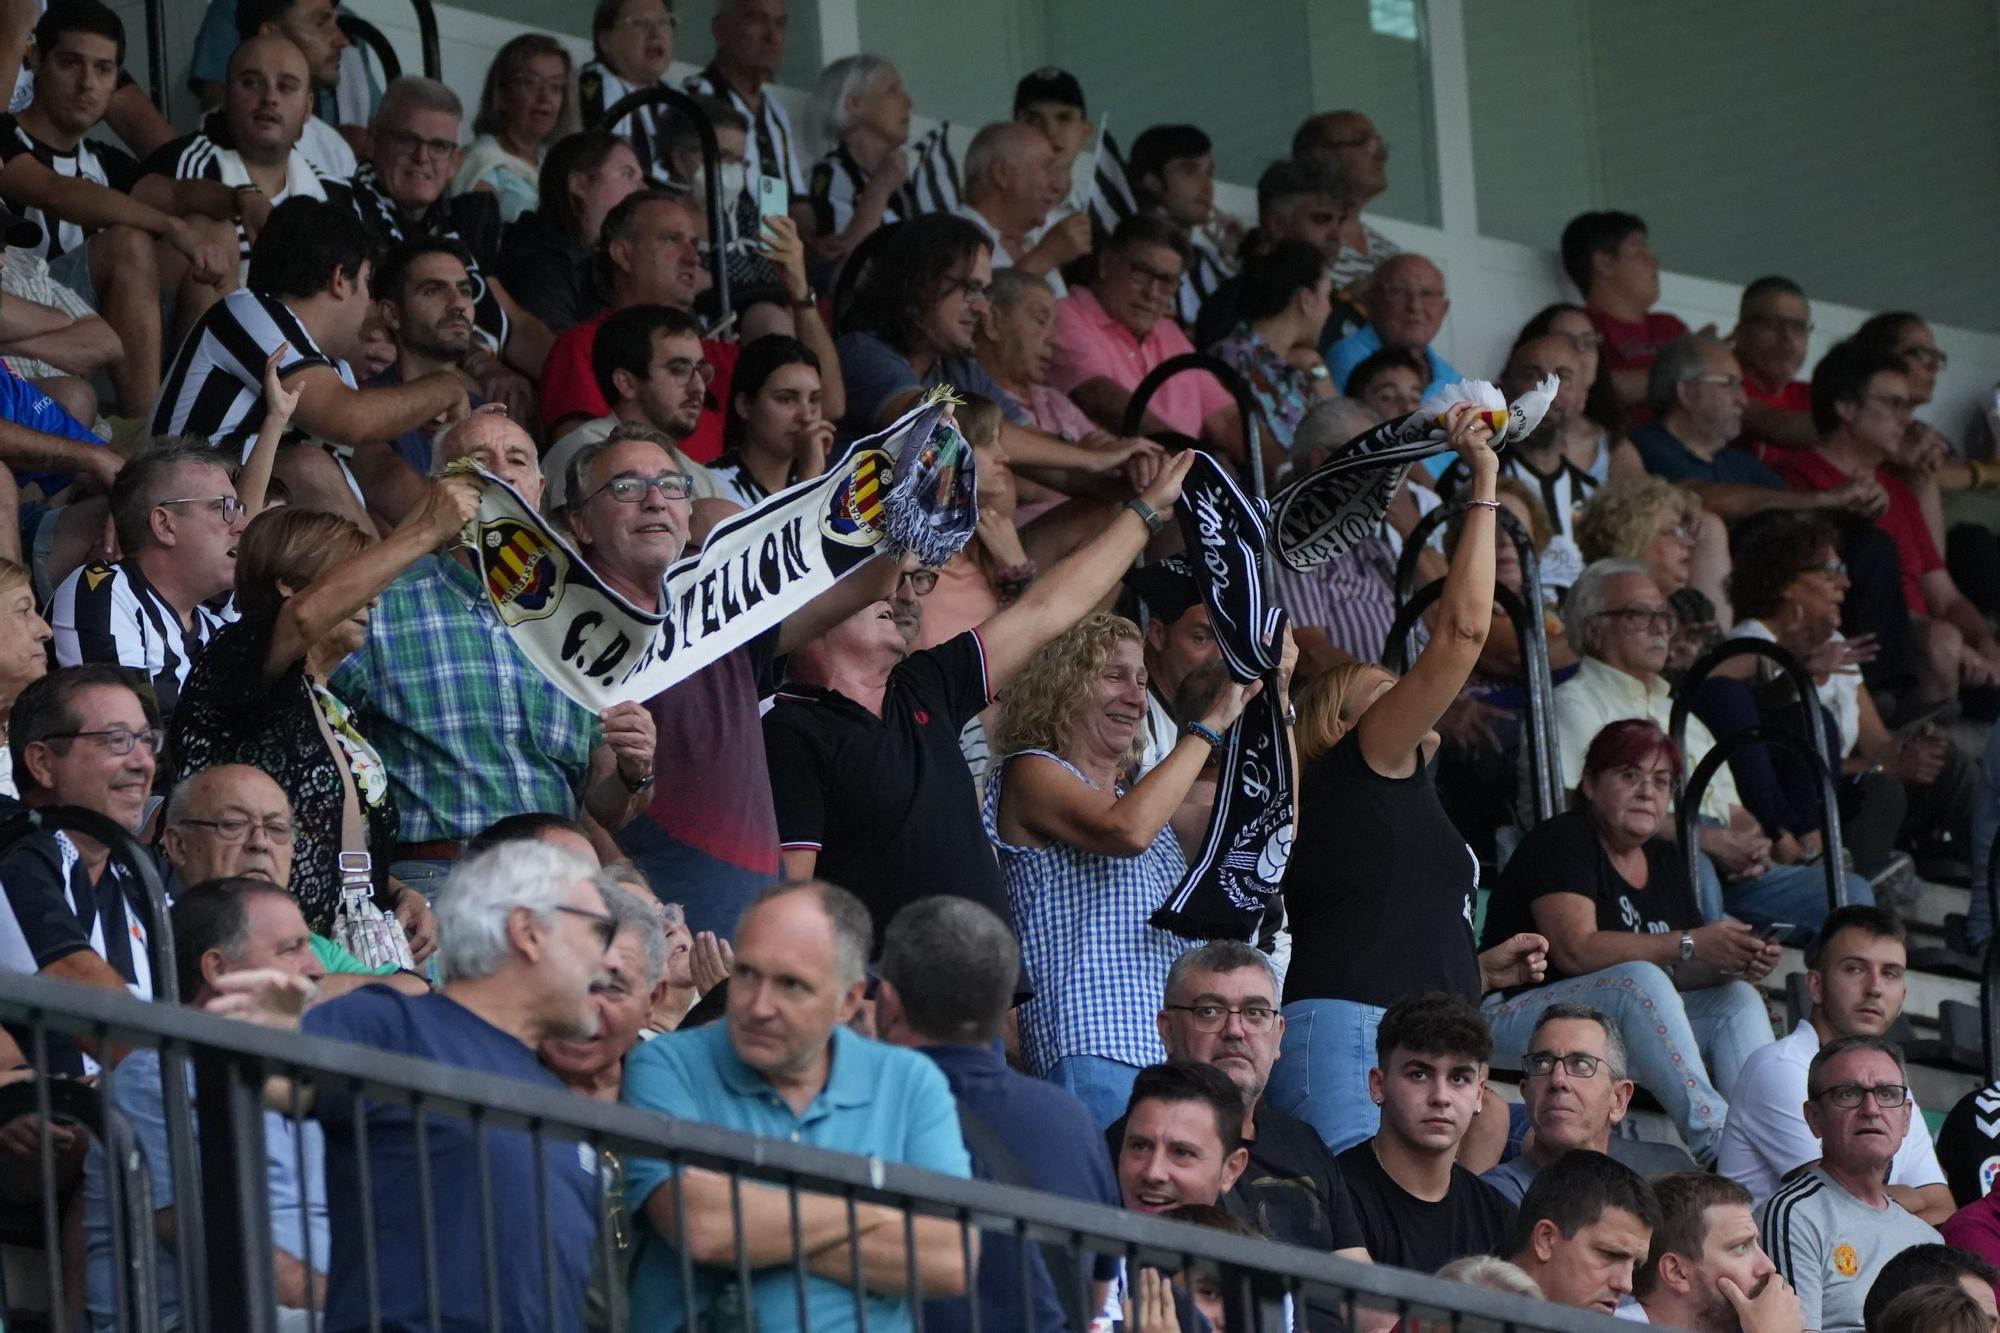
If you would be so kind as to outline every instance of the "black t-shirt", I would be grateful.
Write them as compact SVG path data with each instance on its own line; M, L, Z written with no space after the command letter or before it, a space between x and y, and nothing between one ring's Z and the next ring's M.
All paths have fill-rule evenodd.
M1658 837L1643 844L1649 873L1644 887L1635 887L1621 876L1604 850L1587 811L1568 811L1542 823L1522 840L1501 875L1488 906L1482 947L1490 947L1516 933L1536 930L1531 904L1541 896L1557 893L1579 894L1593 901L1598 930L1666 934L1692 929L1704 923L1689 891L1676 845ZM1564 976L1551 959L1550 980Z
M1305 767L1301 784L1299 830L1282 887L1295 942L1283 1000L1340 999L1386 1008L1404 996L1439 990L1477 1002L1481 989L1471 925L1479 864L1438 799L1430 766L1422 765L1409 778L1386 778L1369 767L1353 730Z
M1394 1181L1380 1165L1371 1140L1365 1140L1338 1155L1337 1164L1348 1189L1370 1255L1374 1262L1429 1273L1460 1257L1498 1253L1506 1243L1516 1210L1490 1185L1454 1163L1450 1188L1443 1199L1435 1203L1415 1198Z
M1013 915L996 860L982 825L971 774L958 744L959 732L989 701L984 651L974 630L934 648L912 654L891 672L879 717L837 692L794 683L781 688L763 722L781 848L817 851L816 874L855 892L870 909L879 934L902 904L941 892L971 898L1011 923Z

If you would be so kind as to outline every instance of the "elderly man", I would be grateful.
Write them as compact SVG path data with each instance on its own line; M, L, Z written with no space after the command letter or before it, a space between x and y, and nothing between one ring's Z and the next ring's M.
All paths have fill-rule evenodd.
M1430 347L1442 327L1450 307L1441 270L1427 258L1410 252L1386 258L1370 277L1367 289L1368 323L1327 349L1328 368L1336 385L1344 388L1351 371L1369 356L1386 348L1421 356L1428 368L1427 389L1459 380L1459 372Z
M1127 571L1121 582L1139 595L1145 611L1143 656L1146 674L1147 713L1143 723L1143 748L1137 762L1140 773L1150 769L1170 753L1179 739L1180 725L1172 708L1190 674L1208 663L1221 660L1222 650L1186 556L1176 554Z
M1087 215L1081 224L1061 223L1037 238L1050 208L1065 193L1068 179L1058 177L1056 145L1045 134L1023 123L1005 122L985 126L974 137L964 157L965 195L956 213L980 227L990 241L994 269L1017 266L1046 280L1058 298L1067 292L1059 268L1088 251L1089 231ZM1082 249L1078 249L1073 235L1081 225Z
M1339 230L1340 251L1333 258L1335 286L1344 290L1357 287L1400 249L1365 220L1361 211L1387 189L1388 146L1368 115L1354 110L1338 110L1312 116L1295 131L1291 151L1294 159L1320 161L1347 181L1355 199Z
M1878 1273L1893 1256L1910 1246L1942 1242L1935 1228L1905 1210L1885 1186L1885 1177L1911 1125L1912 1111L1900 1048L1878 1035L1857 1035L1833 1039L1816 1053L1809 1068L1804 1116L1821 1149L1820 1159L1775 1192L1758 1210L1762 1246L1798 1292L1805 1327L1818 1333L1855 1333L1863 1327L1863 1304Z
M1646 1177L1665 1171L1694 1170L1694 1160L1678 1147L1611 1135L1611 1127L1624 1119L1635 1086L1628 1076L1625 1049L1616 1024L1601 1011L1577 1004L1554 1004L1540 1012L1521 1063L1525 1072L1522 1088L1532 1130L1518 1157L1484 1173L1481 1178L1517 1206L1540 1172L1572 1149L1586 1149L1611 1156Z
M1645 1261L1659 1218L1657 1201L1643 1177L1605 1155L1588 1149L1569 1152L1536 1177L1523 1198L1512 1228L1508 1257L1538 1283L1545 1300L1610 1315L1633 1293L1635 1270Z
M1107 436L1068 397L1046 384L1053 349L1050 341L1056 298L1047 281L1016 267L994 269L985 309L978 314L974 345L978 363L1009 400L1024 410L1028 424L1041 432L1072 442Z
M1737 325L1728 338L1742 368L1746 398L1742 433L1736 442L1767 463L1787 449L1811 448L1819 438L1812 421L1810 385L1796 377L1805 364L1812 329L1811 308L1804 291L1796 282L1782 276L1766 276L1749 283L1741 293Z
M574 814L580 806L607 830L621 829L641 806L653 774L654 729L651 717L636 703L618 704L597 717L564 695L520 652L489 603L468 553L458 550L422 559L383 591L376 603L365 644L334 673L330 685L356 711L360 727L382 754L400 813L402 836L389 873L432 898L465 841L502 816L529 809ZM524 429L500 416L482 412L459 425L439 441L440 462L466 457L508 482L531 504L539 501L542 487L535 445Z
M1716 1171L1744 1185L1760 1203L1797 1167L1814 1159L1820 1150L1802 1115L1811 1058L1823 1045L1842 1036L1883 1036L1900 1019L1907 997L1907 947L1904 926L1894 914L1877 907L1850 905L1826 916L1805 976L1811 1011L1787 1037L1752 1052L1740 1071L1716 1160ZM1889 1193L1909 1212L1936 1226L1952 1215L1954 1203L1928 1132L1919 1129L1898 1147L1888 1178ZM1912 1097L1912 1124L1925 1125Z
M1565 790L1574 790L1581 779L1584 757L1593 738L1608 722L1644 717L1666 730L1672 709L1671 689L1662 675L1676 617L1641 562L1602 559L1585 568L1563 605L1567 639L1582 661L1576 674L1554 692L1554 709ZM1729 913L1760 928L1785 922L1800 940L1811 934L1828 911L1823 870L1815 864L1772 864L1772 843L1740 801L1734 780L1726 768L1718 770L1702 794L1700 848L1704 854L1704 914L1714 920L1725 905ZM1714 745L1714 736L1692 715L1686 721L1686 769L1692 771ZM1848 901L1873 904L1872 890L1865 879L1848 871ZM1728 889L1708 880L1717 873ZM1684 957L1691 957L1691 946L1683 941Z
M120 472L110 491L111 521L124 557L114 564L94 561L73 571L57 589L49 611L57 662L65 667L91 663L125 666L147 677L162 715L169 718L198 655L225 621L206 605L233 587L236 543L248 519L237 497L227 457L192 443L176 443L144 452Z
M746 178L772 177L784 181L793 199L805 196L807 161L796 141L790 119L781 103L763 91L777 76L783 59L789 19L788 0L723 0L716 7L711 23L715 54L711 62L689 81L690 90L725 99L754 127L745 150Z
M1647 1323L1698 1333L1801 1333L1804 1323L1797 1295L1760 1245L1750 1194L1735 1182L1699 1171L1654 1177L1651 1184L1661 1213L1646 1260L1635 1275L1634 1294Z
M774 887L755 900L738 926L725 1022L654 1038L628 1061L623 1099L628 1105L713 1125L967 1176L970 1168L952 1096L938 1067L917 1052L869 1041L847 1027L862 1003L872 923L860 902L838 887L815 881ZM869 1329L907 1329L914 1299L964 1296L969 1281L959 1225L870 1203L855 1204L829 1195L801 1194L645 1157L626 1162L626 1195L638 1242L631 1276L634 1328L677 1327L691 1307L705 1325L727 1287L733 1300L754 1306L756 1325L776 1329L799 1319L814 1331L856 1328L857 1275L865 1288ZM694 1265L694 1290L682 1290L682 1249ZM751 1272L749 1291L733 1287L738 1271ZM806 1270L802 1291L793 1278L795 1262Z

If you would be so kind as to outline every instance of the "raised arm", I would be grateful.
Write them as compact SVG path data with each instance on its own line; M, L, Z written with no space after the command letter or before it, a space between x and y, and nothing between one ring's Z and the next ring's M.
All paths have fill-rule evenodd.
M401 385L357 390L348 387L330 366L313 366L297 372L300 398L295 418L302 429L323 440L357 446L391 440L442 415L455 419L468 413L467 389L454 371L434 371Z

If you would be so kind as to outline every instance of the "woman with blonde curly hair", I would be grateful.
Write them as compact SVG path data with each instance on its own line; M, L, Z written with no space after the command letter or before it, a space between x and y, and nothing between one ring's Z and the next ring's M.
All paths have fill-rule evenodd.
M1728 604L1725 587L1731 566L1726 533L1719 518L1705 511L1697 494L1656 477L1647 476L1615 479L1591 494L1576 523L1576 537L1586 563L1608 558L1637 560L1645 564L1662 596L1670 598L1683 587L1692 586L1709 597L1721 617Z
M1029 1071L1068 1088L1107 1126L1123 1113L1138 1070L1167 1058L1154 1020L1170 965L1192 942L1147 924L1179 882L1187 865L1169 824L1213 750L1260 684L1226 686L1198 721L1187 723L1169 755L1131 782L1148 707L1141 631L1131 620L1097 612L1047 644L1007 687L994 739L995 763L984 794L984 822L998 853L1034 998L1020 1010L1021 1049Z

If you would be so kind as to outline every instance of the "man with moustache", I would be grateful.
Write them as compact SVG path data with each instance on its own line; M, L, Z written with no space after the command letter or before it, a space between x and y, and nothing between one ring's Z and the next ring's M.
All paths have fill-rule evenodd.
M455 240L427 236L403 242L384 254L371 276L370 289L378 319L393 342L397 359L367 382L367 387L395 387L434 373L455 371L472 352L476 338L473 320L478 291L468 255ZM429 475L433 462L433 428L426 422L403 433L392 442L397 453L418 475ZM467 393L469 407L478 408L486 401L477 394Z
M1635 1275L1636 1304L1622 1307L1619 1316L1698 1333L1800 1333L1804 1326L1798 1297L1760 1245L1749 1193L1736 1183L1701 1171L1659 1176L1651 1182L1661 1214L1646 1261Z

